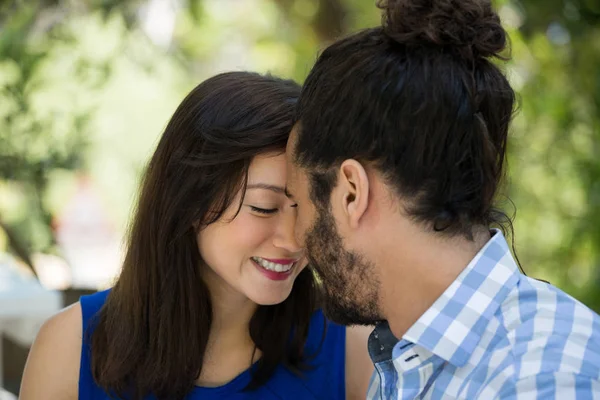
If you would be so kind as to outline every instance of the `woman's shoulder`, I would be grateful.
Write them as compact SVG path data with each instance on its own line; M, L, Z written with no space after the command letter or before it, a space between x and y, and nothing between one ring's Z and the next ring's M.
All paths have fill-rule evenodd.
M328 374L334 374L336 380L343 380L343 367L345 360L346 328L326 318L321 309L314 312L310 322L309 333L306 344L305 355L307 356L309 363L315 366L324 365L329 370Z
M102 308L105 303L111 289L102 291L89 295L81 296L79 303L81 308L80 309L82 317L82 326L88 327L93 319Z
M370 357L368 350L368 340L375 326L350 326L346 328L346 399L363 399L367 396L367 392L372 375L374 371L374 365Z
M82 310L80 302L68 307L47 320L42 326L31 348L24 373L21 387L20 400L31 400L52 398L69 399L78 399L79 368L80 364L82 335Z
M345 398L354 399L365 398L367 390L374 367L369 355L367 343L374 326L355 326L347 327L334 322L326 318L321 310L317 310L312 316L311 324L307 346L311 346L309 351L316 351L313 365L317 367L316 374L317 384L326 385L316 388L323 391L337 390L333 395L337 398Z
M271 380L267 384L268 390L281 398L292 399L321 398L345 398L345 370L344 366L345 352L345 327L334 323L326 318L321 310L317 310L312 314L309 324L308 334L304 349L304 361L300 371L294 372L290 371L285 368L278 368Z
M318 308L313 314L310 321L308 338L307 339L307 346L312 348L325 347L331 348L333 346L343 348L345 344L346 332L346 328L326 318L322 310Z
M82 362L82 358L88 356L82 352L83 342L94 318L103 306L110 291L108 290L88 295L82 296L78 302L66 308L47 320L42 326L30 351L23 377L21 388L21 399L30 400L53 398L68 399L78 399Z

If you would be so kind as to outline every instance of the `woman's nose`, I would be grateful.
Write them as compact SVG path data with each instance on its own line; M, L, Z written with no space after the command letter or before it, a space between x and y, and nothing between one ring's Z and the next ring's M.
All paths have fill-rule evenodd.
M297 241L295 235L295 229L296 213L291 209L286 212L282 212L278 228L276 231L273 241L274 246L280 248L285 249L287 252L296 254L302 252L302 247Z

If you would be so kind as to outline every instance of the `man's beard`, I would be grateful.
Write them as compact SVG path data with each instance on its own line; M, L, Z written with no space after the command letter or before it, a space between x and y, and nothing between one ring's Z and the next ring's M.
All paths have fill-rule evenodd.
M317 218L314 224L307 233L306 242L309 264L317 274L322 283L324 291L323 308L325 315L331 320L343 325L372 325L383 320L379 307L379 293L380 283L374 266L358 254L344 249L341 236L337 232L334 219L330 211L320 208L317 212Z

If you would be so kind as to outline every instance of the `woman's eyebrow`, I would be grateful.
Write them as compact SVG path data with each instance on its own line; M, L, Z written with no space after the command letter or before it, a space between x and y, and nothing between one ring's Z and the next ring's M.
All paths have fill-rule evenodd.
M253 184L248 184L246 188L247 190L254 189L261 189L270 190L276 193L280 193L285 194L285 188L280 186L264 183L251 183Z

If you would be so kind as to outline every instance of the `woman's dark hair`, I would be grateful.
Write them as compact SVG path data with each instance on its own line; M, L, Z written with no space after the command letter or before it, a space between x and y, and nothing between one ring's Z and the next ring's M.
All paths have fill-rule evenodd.
M331 191L336 182L336 168L346 159L352 158L376 166L397 194L408 201L407 211L413 218L449 235L462 234L471 239L473 226L510 222L493 204L503 176L508 129L514 110L515 94L501 70L492 62L492 58L506 60L504 52L508 39L497 15L488 0L389 0L378 3L383 12L383 26L354 34L331 45L321 54L306 81L298 104L299 133L294 152L296 160L311 176L311 196L318 205L328 204Z
M283 152L293 123L296 103L301 88L295 82L247 72L233 72L218 75L203 82L188 95L174 113L147 168L143 181L136 213L131 225L127 250L121 274L95 321L91 342L91 359L93 377L99 386L118 397L137 398L152 394L159 399L182 399L193 387L201 371L212 319L209 293L200 276L202 261L196 240L198 229L219 220L240 189L244 191L250 162L258 154L275 151ZM306 268L296 279L290 296L281 304L259 307L250 322L250 336L262 354L247 390L265 383L280 363L295 371L304 366L303 348L307 336L310 317L316 306L316 289L311 272Z

